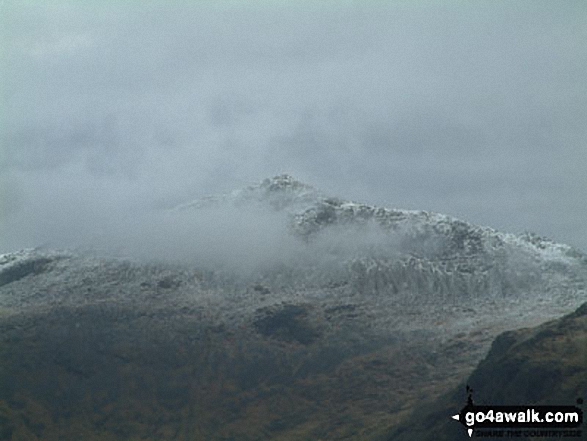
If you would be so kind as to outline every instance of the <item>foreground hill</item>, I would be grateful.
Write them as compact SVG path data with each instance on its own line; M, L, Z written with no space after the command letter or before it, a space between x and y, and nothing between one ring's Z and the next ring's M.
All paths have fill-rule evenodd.
M320 192L287 176L278 176L240 191L187 204L165 214L176 226L211 218L216 225L229 216L256 229L284 226L276 252L268 260L248 253L243 259L214 260L205 253L180 262L142 261L101 257L70 251L26 250L0 255L0 439L53 440L255 440L384 439L408 415L413 406L441 395L460 383L485 356L494 338L504 331L537 324L567 313L586 300L587 259L575 249L530 235L516 236L477 226L439 214L379 208L323 196ZM196 232L191 249L206 249ZM247 260L246 271L239 269L240 260Z
M536 327L503 333L495 339L487 356L465 381L474 389L476 405L575 405L578 398L584 401L587 396L587 302L573 313ZM400 426L394 429L388 441L414 440L448 440L452 441L469 439L463 427L448 417L460 411L465 402L465 382L458 387L434 402L421 405L417 412ZM516 439L561 439L558 437L522 437ZM587 439L587 428L583 424L582 437L569 439ZM580 408L585 409L584 403Z

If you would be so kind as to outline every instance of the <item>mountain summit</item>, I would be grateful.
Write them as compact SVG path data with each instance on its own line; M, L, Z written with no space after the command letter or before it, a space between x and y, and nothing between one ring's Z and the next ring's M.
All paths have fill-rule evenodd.
M267 205L277 210L288 209L292 210L299 209L312 204L324 198L324 195L313 187L294 179L291 175L283 174L270 178L266 178L258 184L247 186L246 188L235 190L229 193L215 196L210 196L187 203L175 208L180 210L192 208L199 208L213 206L217 204L227 203L236 205L253 204L258 203L263 205Z

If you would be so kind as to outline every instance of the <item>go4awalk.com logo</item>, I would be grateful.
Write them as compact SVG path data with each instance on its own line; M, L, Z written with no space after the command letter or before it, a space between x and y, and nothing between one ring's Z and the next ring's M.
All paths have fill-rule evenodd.
M545 437L568 438L582 438L581 426L583 422L583 412L578 406L541 406L527 405L514 406L474 405L472 397L473 390L467 385L467 404L459 413L452 416L452 418L464 425L469 436L484 437L526 437L538 438ZM577 405L583 404L583 399L577 399Z

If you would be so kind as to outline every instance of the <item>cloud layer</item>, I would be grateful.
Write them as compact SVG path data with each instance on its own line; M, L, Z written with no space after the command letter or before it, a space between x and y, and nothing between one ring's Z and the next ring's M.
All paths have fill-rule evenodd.
M233 2L109 2L101 3L4 1L1 7L4 47L0 67L2 81L0 179L1 227L0 252L35 244L81 242L101 228L110 231L125 229L121 213L137 213L173 205L201 195L231 190L283 172L342 197L385 205L443 212L477 223L517 232L528 229L587 250L587 173L587 89L584 82L587 9L583 2L398 2L387 4L371 2L302 2L295 6L268 2L242 4Z

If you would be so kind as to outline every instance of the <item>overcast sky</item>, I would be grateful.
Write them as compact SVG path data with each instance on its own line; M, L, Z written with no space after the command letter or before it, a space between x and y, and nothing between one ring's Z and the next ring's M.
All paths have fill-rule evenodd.
M587 251L587 3L583 1L329 1L124 1L84 2L6 0L0 3L0 226L0 252L50 242L57 236L85 234L102 220L149 207L168 207L205 194L229 191L286 172L335 196L392 207L429 210L449 214L474 223L513 232L530 230Z

